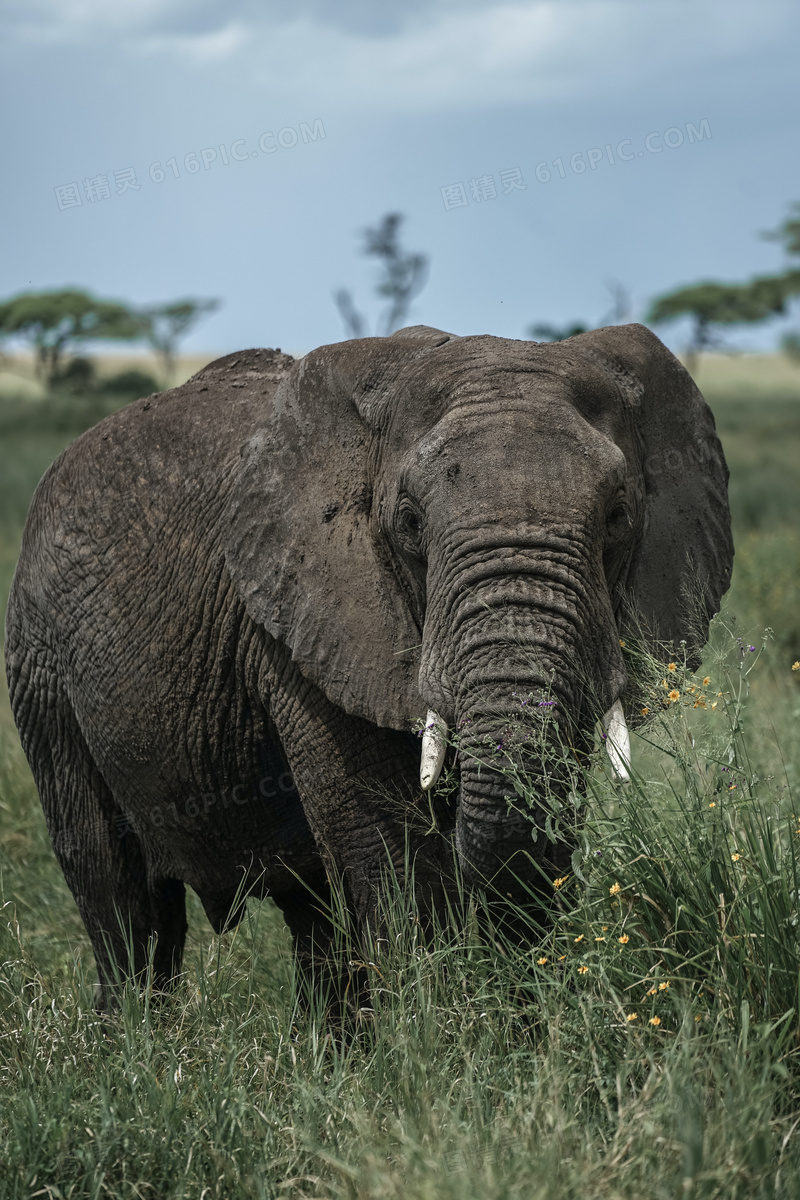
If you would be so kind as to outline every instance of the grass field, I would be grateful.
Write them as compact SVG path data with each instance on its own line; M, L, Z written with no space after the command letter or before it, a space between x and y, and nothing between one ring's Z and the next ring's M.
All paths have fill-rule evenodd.
M406 897L394 897L394 944L375 970L374 1017L345 1049L327 1035L323 1018L298 1006L288 934L271 903L253 904L236 934L214 937L195 898L190 896L186 981L156 1013L147 998L128 992L119 1019L102 1025L92 1012L93 955L55 861L3 692L0 716L0 1197L248 1198L263 1197L437 1198L796 1197L800 1165L800 672L791 672L800 648L800 370L775 358L711 359L701 365L699 381L713 406L729 463L737 553L733 585L701 673L671 679L682 697L634 742L635 784L616 793L602 772L591 775L591 804L571 873L557 893L555 924L527 951L498 955L473 935L443 934L432 952L420 946ZM29 498L42 471L66 443L107 409L104 398L61 401L16 396L6 377L0 390L0 604L4 607Z

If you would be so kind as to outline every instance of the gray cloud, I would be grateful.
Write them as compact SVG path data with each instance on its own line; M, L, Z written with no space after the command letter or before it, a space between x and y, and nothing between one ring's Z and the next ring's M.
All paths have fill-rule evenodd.
M7 34L43 41L79 41L100 39L110 31L124 29L135 36L170 38L205 37L219 33L232 24L258 28L309 20L320 26L362 35L388 36L421 19L434 19L448 12L467 12L492 6L492 0L384 0L379 6L372 0L268 0L233 0L223 3L218 0L118 0L111 6L104 0L10 0L0 21Z

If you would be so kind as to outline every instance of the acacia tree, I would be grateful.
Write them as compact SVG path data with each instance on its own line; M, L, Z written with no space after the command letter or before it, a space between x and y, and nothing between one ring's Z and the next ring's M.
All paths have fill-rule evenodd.
M376 321L376 334L387 336L403 324L412 300L422 289L427 281L429 259L425 254L406 252L400 246L399 229L404 217L397 213L391 213L384 216L378 225L363 231L364 245L361 253L377 258L381 265L381 275L376 286L377 295L387 298L388 305L382 320ZM346 289L339 289L333 296L349 337L356 338L366 336L366 321L356 308L351 293Z
M763 235L765 239L782 243L785 253L790 259L800 257L800 203L795 202L790 208L789 215L777 229L767 232ZM793 361L800 362L800 331L790 330L781 337L781 348ZM782 282L787 298L792 298L800 294L800 270L791 266L782 276L776 277Z
M765 232L762 236L767 240L782 242L786 254L791 257L800 256L800 203L796 202L790 205L789 215L777 229Z
M645 319L649 323L657 324L688 316L692 319L692 335L687 351L687 369L693 374L696 370L700 354L713 347L722 345L721 333L714 327L759 322L784 311L786 296L785 289L780 281L773 277L759 277L746 284L728 284L709 281L678 289L655 298Z
M217 299L205 299L188 298L159 306L152 306L139 310L140 335L147 341L156 356L161 362L165 386L169 387L173 379L178 343L198 321L201 317L217 309L220 303Z
M547 342L559 342L588 331L588 325L581 323L576 323L562 327L558 327L544 323L534 325L529 328L529 335L533 340Z
M63 371L65 359L84 343L96 340L136 340L140 335L140 325L134 313L121 302L99 299L86 292L75 289L21 293L0 305L0 334L8 338L18 338L30 344L34 352L35 370L48 388L57 383Z

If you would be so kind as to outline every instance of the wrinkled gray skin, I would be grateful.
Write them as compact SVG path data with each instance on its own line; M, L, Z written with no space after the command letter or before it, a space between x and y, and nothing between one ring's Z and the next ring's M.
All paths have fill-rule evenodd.
M11 699L24 748L35 775L52 843L93 943L104 1001L111 999L109 953L125 961L117 913L131 925L136 969L143 967L149 935L158 934L155 967L163 983L178 970L186 927L183 885L195 888L215 929L223 929L241 882L275 898L304 953L330 933L307 889L326 899L329 876L341 877L355 921L369 928L387 851L401 873L408 822L422 904L439 904L451 843L468 885L490 878L510 892L563 867L544 836L533 841L529 819L509 810L507 779L487 767L483 736L496 730L498 714L520 717L519 695L549 696L552 737L588 746L598 718L627 690L620 640L646 626L653 646L685 640L695 654L730 579L732 556L724 460L710 412L686 371L649 330L633 325L598 330L551 346L484 336L460 338L423 327L319 348L298 362L274 350L251 350L215 361L182 387L132 404L77 439L47 472L34 498L8 608L6 656ZM419 742L408 733L429 707L462 733L458 754L461 788L450 831L426 836L428 805L419 785Z

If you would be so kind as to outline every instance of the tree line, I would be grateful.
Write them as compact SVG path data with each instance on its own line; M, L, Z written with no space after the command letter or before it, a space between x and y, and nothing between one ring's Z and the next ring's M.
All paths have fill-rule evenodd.
M77 390L90 386L94 366L76 354L84 344L100 341L145 342L161 364L162 386L172 385L179 341L206 315L218 308L219 300L187 298L164 304L137 308L74 288L40 292L24 292L0 303L0 339L18 339L31 345L38 377L47 387L72 386ZM684 286L654 298L643 319L654 326L687 317L691 320L691 335L686 354L689 370L694 371L702 351L723 347L721 328L759 323L786 313L792 300L800 294L800 203L795 203L780 226L762 236L782 244L788 262L784 271L739 282L706 281ZM428 281L429 256L404 250L400 242L401 213L389 213L375 226L362 230L362 253L378 260L380 272L374 289L386 306L375 320L375 335L388 335L405 323L411 303ZM341 287L333 297L349 338L368 337L367 320L357 307L350 291ZM575 321L561 327L541 322L530 327L527 334L535 340L560 341L592 328L588 323ZM613 306L598 324L615 324L630 319L630 298L618 281L609 282ZM788 332L782 338L782 349L800 361L800 332Z
M694 373L702 351L724 347L721 328L737 325L757 324L786 313L792 300L800 294L800 266L795 264L800 258L800 204L793 204L788 216L778 228L763 234L764 239L781 242L787 257L787 267L777 274L758 276L743 282L704 281L680 287L653 299L644 317L645 324L657 325L688 317L691 322L690 340L686 350L687 367ZM562 328L541 324L530 327L530 336L546 341L561 340L588 329L585 323L574 322ZM793 358L800 359L800 333L792 331L782 335L781 348Z
M686 351L687 365L694 372L701 352L724 347L720 328L738 325L757 324L786 313L792 300L800 294L800 204L794 203L786 220L776 229L763 234L766 239L781 242L788 260L786 269L776 274L758 276L744 282L705 281L677 288L653 299L643 319L648 324L659 325L687 316L691 322L690 341ZM379 260L381 272L374 290L388 301L385 313L376 320L376 333L389 334L404 323L411 301L426 283L429 261L425 254L404 252L399 241L401 214L387 214L376 227L363 230L362 252ZM367 336L367 324L346 288L333 294L348 337ZM580 320L561 327L548 323L532 324L527 333L535 340L554 342L585 332L593 326ZM612 300L611 310L602 317L598 325L621 323L631 318L631 301L623 285L613 279L607 284ZM782 348L791 356L800 360L800 332L787 332L781 340Z
M47 388L63 385L88 386L94 370L89 360L77 356L77 351L88 343L100 341L121 342L145 342L159 361L164 386L170 386L173 380L178 343L201 317L215 310L220 302L215 299L186 298L165 304L135 308L120 301L101 298L79 288L36 292L23 292L0 303L0 338L20 340L32 349L36 374Z

